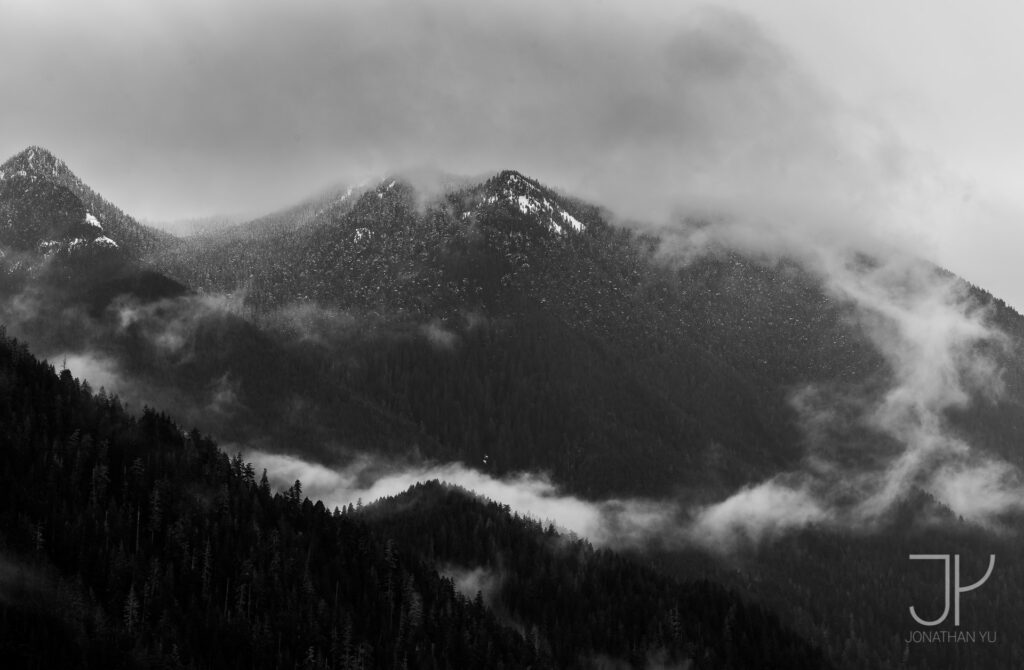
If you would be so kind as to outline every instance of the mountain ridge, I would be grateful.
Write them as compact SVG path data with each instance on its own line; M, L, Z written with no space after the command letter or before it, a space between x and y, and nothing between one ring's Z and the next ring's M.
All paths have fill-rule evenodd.
M665 255L661 238L614 226L601 210L510 170L485 180L436 192L390 177L334 205L301 204L234 231L154 246L132 269L151 273L140 288L135 277L29 276L0 301L9 330L56 360L68 353L131 383L126 393L163 408L232 444L322 467L345 482L352 459L372 460L380 473L402 473L423 463L467 463L477 477L506 481L539 472L559 493L587 505L629 499L677 506L680 516L752 503L743 523L767 519L768 529L711 556L677 538L678 527L652 539L662 571L687 579L703 573L757 598L828 653L835 665L863 669L1020 666L1019 644L980 650L972 665L965 654L902 645L907 606L936 585L900 567L917 551L1019 554L1019 539L993 535L969 518L963 522L917 478L893 509L864 526L843 527L843 506L819 523L786 531L783 508L757 496L767 488L805 482L809 491L852 498L872 465L900 453L905 437L865 424L859 411L921 390L902 387L900 355L918 354L889 313L856 303L795 257L767 260L723 247L677 262ZM1004 330L1007 337L953 342L954 363L982 355L978 376L995 376L1002 393L963 387L964 404L926 397L931 439L961 440L974 457L1024 467L1018 444L1024 442L1024 318L993 296L927 263L910 276L896 275L896 307L906 308L916 285L940 289L923 295L969 330ZM467 569L494 566L475 552L507 542L519 531L494 509L456 497L439 506L396 505L381 522L395 546L419 542L438 560L463 558ZM1010 594L1024 585L1024 571L1001 558L996 577L1004 587L978 590L964 610L971 620L1018 630L1024 614ZM70 225L89 225L81 199L64 186L38 178L39 192L20 209L44 222L51 213ZM881 260L852 256L848 269L858 281L883 267ZM587 572L582 568L523 597L556 594ZM551 229L557 206L584 225L583 231ZM926 347L910 364L928 369L948 362ZM49 411L68 407L45 394L32 401ZM33 528L20 527L18 538L35 552ZM520 206L519 196L531 194L552 207ZM677 617L644 619L665 633ZM1014 529L1019 519L1012 509L995 521ZM422 522L433 514L451 522L439 530ZM454 547L452 537L479 537L473 546ZM712 635L735 624L725 610ZM927 385L929 389L958 382L947 374ZM890 350L873 326L903 347ZM80 495L89 498L86 463ZM519 571L516 584L538 578ZM59 449L50 435L37 444ZM635 549L645 563L652 547ZM9 396L0 376L0 403Z
M0 165L0 182L9 182L13 179L23 179L45 181L57 187L62 187L79 200L83 209L99 219L112 240L120 246L128 258L136 259L172 238L169 234L141 224L92 189L73 172L64 161L45 148L33 145L12 156Z

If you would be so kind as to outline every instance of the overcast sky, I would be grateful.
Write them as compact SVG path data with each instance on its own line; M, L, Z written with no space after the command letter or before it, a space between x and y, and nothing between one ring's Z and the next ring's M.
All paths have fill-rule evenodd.
M1024 308L1024 265L1016 260L1023 241L1024 147L1018 127L1024 115L1024 51L1019 35L1024 9L1015 2L918 0L665 1L310 0L289 2L185 0L122 1L0 0L0 155L12 155L30 143L48 147L103 195L140 219L158 221L233 213L257 213L286 204L331 184L358 180L407 167L432 166L465 175L511 167L656 225L681 212L724 212L761 221L795 221L807 234L829 236L875 235L907 244Z

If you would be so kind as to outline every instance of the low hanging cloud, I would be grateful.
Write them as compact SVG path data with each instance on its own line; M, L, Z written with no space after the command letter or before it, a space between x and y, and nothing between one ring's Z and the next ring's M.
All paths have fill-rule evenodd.
M440 573L451 580L457 592L469 599L474 599L479 592L485 605L492 608L498 597L503 581L503 577L500 571L483 567L469 569L451 565L440 567Z
M83 381L87 381L94 390L102 389L109 393L116 394L122 394L129 390L129 384L119 371L117 362L112 359L87 353L59 353L50 357L47 361L59 371L66 369L76 378Z
M357 458L345 467L333 468L289 455L250 450L243 453L258 471L265 469L273 486L280 490L288 488L297 480L301 480L304 496L323 501L328 508L341 507L360 502L368 503L381 498L400 494L419 482L437 480L462 487L491 500L508 505L513 511L585 538L601 546L639 546L656 538L670 528L678 526L675 519L680 512L674 504L645 500L612 500L601 502L588 501L564 492L547 475L523 473L499 478L458 463L432 464L388 463L368 455Z
M831 512L815 503L811 495L774 481L745 489L721 504L694 508L673 500L627 499L589 501L567 493L543 474L523 473L498 478L459 463L431 464L388 463L366 455L343 467L333 468L292 456L251 450L244 453L258 471L266 469L273 488L284 491L299 479L305 496L322 502L329 508L370 502L403 493L418 482L437 480L467 489L490 500L509 506L512 511L586 539L597 546L616 548L643 548L653 545L673 547L695 547L723 551L775 539L796 528L817 523L832 523Z
M950 425L949 411L968 408L972 403L999 401L1005 390L1000 360L1006 360L1015 343L991 322L990 310L977 302L961 280L919 260L901 255L867 257L851 247L792 246L793 254L820 277L828 292L852 308L856 324L887 362L889 380L880 388L846 388L837 382L802 387L791 398L802 419L808 451L803 468L743 488L723 500L697 511L695 528L725 547L742 540L760 541L812 525L864 529L878 526L916 490L924 491L962 518L983 525L997 525L1001 515L1024 510L1024 479L1016 466L1000 457L974 447ZM890 446L874 449L862 441L835 438L858 431Z
M792 530L831 521L833 515L816 500L814 494L800 486L792 486L770 480L759 485L745 487L721 503L699 508L687 533L693 543L718 548L730 548L741 542L759 543L763 541L775 539Z

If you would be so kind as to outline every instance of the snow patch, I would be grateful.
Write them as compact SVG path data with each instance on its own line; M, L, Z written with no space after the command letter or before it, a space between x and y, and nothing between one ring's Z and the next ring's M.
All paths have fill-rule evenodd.
M561 210L560 214L564 222L570 225L574 231L578 232L582 232L585 228L584 224L564 210Z
M102 230L102 226L97 218L92 214L87 212L85 216L85 224L95 227Z
M102 246L110 248L117 248L118 244L113 240L106 236L99 236L94 239L92 243Z
M367 240L372 237L372 232L367 228L362 227L356 229L353 236L353 242L356 243L362 242L363 240Z
M517 204L521 212L528 214L535 213L540 210L540 205L534 200L527 196L521 196L523 195L517 197Z
M521 213L536 216L556 235L565 235L568 229L578 233L585 231L587 226L548 198L543 190L529 181L514 173L506 175L505 181L498 195L491 195L485 198L484 203L490 205L502 200L515 206Z
M27 177L27 172L24 170L19 170L16 174L19 176L23 177Z

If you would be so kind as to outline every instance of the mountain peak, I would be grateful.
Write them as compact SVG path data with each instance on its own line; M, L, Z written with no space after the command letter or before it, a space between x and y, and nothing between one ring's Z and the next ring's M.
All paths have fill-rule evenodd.
M57 177L61 173L67 171L65 163L44 147L32 145L10 158L0 166L0 179L13 176Z
M489 186L493 189L502 190L511 190L517 192L538 192L546 190L537 181L530 178L515 170L504 170L500 172L488 182Z
M73 173L64 161L42 146L32 144L0 165L0 208L7 206L7 239L0 242L22 249L45 247L52 250L66 241L80 240L106 248L120 248L130 255L138 256L145 250L154 248L165 235L143 226L98 194Z
M502 202L519 210L522 214L538 217L552 233L562 236L570 231L578 233L585 231L587 227L565 208L558 195L538 182L514 170L504 170L485 183L486 198L485 203L492 204Z

